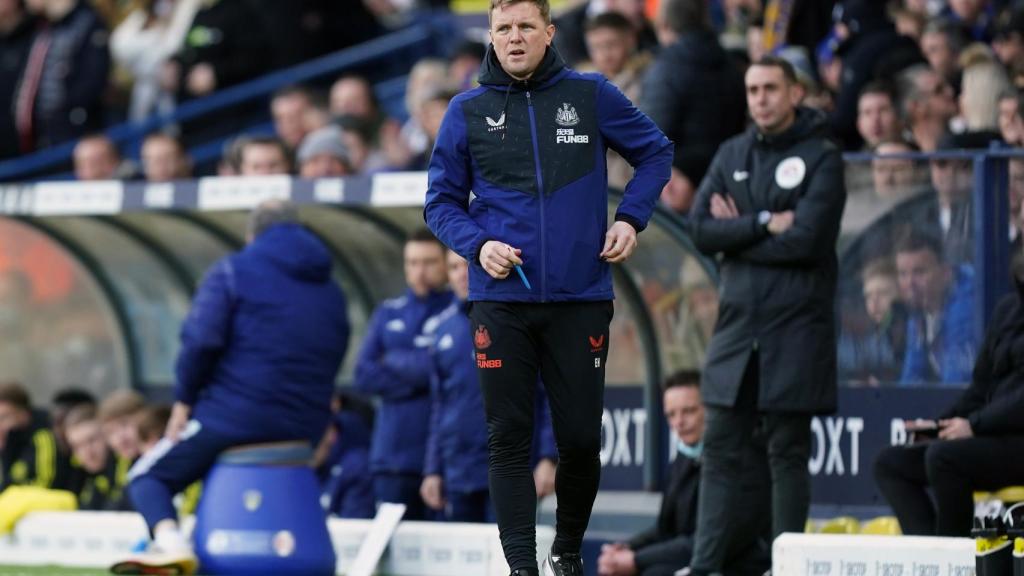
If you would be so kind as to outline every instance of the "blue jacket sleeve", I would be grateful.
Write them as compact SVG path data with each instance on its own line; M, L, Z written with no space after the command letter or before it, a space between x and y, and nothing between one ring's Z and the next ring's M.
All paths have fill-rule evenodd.
M421 393L429 387L429 377L421 366L414 374L408 374L397 371L395 367L401 367L407 364L403 359L406 355L385 348L382 337L384 322L383 308L378 308L372 318L357 359L354 377L354 387L360 393L366 395L376 395L388 400L397 400Z
M428 434L426 448L424 471L424 475L442 474L442 467L440 449L440 424L442 409L441 375L436 360L436 349L432 349L430 360L431 369L430 390L431 397Z
M554 436L547 396L543 384L538 380L536 399L537 397L537 408L535 416L535 436L538 438L537 447L536 461L547 459L558 462L558 451Z
M224 259L214 266L207 275L195 295L190 313L183 325L181 333L181 348L176 365L176 379L175 400L190 406L195 404L199 394L216 365L222 351L229 339L233 313L234 274L230 259Z
M471 262L475 262L480 248L488 239L485 231L471 219L468 212L470 191L472 186L471 162L468 150L465 125L460 100L456 99L449 106L443 119L428 167L428 186L424 209L424 219L431 231L447 246Z
M634 106L632 102L611 83L602 79L597 86L597 109L600 131L605 141L635 168L634 176L626 185L623 199L618 208L615 219L630 223L639 232L645 228L663 189L670 179L673 150L672 144L654 122Z

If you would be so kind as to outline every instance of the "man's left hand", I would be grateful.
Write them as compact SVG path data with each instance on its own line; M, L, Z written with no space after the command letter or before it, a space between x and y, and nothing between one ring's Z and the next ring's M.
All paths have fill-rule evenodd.
M608 230L606 234L604 248L598 257L610 263L620 263L626 261L635 250L638 244L636 231L631 224L621 221L616 221Z
M948 419L939 421L939 438L945 440L951 440L964 439L973 437L973 431L969 421L963 418L956 418Z

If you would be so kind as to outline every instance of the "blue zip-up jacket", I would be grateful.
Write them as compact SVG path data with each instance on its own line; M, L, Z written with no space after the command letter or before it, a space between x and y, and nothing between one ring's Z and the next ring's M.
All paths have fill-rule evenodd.
M424 475L441 474L446 491L471 492L486 490L488 486L488 433L483 401L476 367L470 322L465 308L466 302L455 301L439 315L431 349L431 396L430 423ZM537 385L532 454L533 464L545 458L557 461L557 454L546 397L542 385Z
M610 267L598 257L604 245L608 210L606 151L612 147L636 168L615 217L632 225L638 232L644 229L671 171L673 146L656 125L600 74L582 74L566 68L554 49L549 48L533 77L525 81L515 81L501 67L492 49L488 50L479 79L481 86L456 96L448 107L430 160L424 218L435 235L470 262L470 301L545 302L610 300L613 296ZM478 254L487 240L499 240L522 250L523 269L533 288L529 290L514 273L502 281L491 278L479 264Z
M347 346L349 327L345 298L331 276L332 262L328 251L314 235L298 224L280 224L263 231L249 247L214 264L199 288L181 332L182 347L176 364L176 400L194 407L192 415L206 427L239 437L270 440L307 439L316 444L322 437L328 424L335 378Z
M979 345L974 326L974 270L966 264L954 268L952 282L948 289L948 295L941 319L941 325L931 346L928 345L924 315L919 311L912 313L908 319L906 337L906 350L901 380L901 385L934 383L944 385L958 385L970 382ZM932 355L938 365L937 371L933 368L931 360Z
M359 519L372 518L375 513L375 499L373 491L372 477L367 472L369 465L370 434L368 425L363 417L354 411L343 410L333 416L332 425L337 429L337 438L325 463L318 471L322 484L321 503L328 514L343 518Z
M429 393L430 381L429 349L431 338L425 331L427 321L445 309L452 302L452 293L448 291L431 293L420 299L409 289L403 296L385 301L374 312L356 364L354 387L363 396L378 396L381 401L375 420L370 457L370 470L375 473L422 474L427 437L430 405Z

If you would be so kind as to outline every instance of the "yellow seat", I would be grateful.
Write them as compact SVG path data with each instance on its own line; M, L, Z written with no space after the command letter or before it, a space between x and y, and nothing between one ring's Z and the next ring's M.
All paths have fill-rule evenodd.
M818 526L819 522L815 520L808 518L805 523L805 533L811 534L818 532Z
M1005 503L1011 503L1024 502L1024 486L1009 486L1001 489L994 493L994 497L999 500Z
M898 520L893 516L880 516L867 521L861 525L860 533L874 535L888 535L890 536L902 534Z
M857 519L849 516L841 516L825 521L820 527L819 532L825 534L856 534L860 532L860 524Z

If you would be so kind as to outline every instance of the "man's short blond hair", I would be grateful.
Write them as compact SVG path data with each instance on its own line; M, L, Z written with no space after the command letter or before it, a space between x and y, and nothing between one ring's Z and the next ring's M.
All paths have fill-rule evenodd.
M546 24L551 24L550 7L548 0L490 0L490 9L488 13L489 21L492 12L499 7L506 7L521 3L531 3L537 6L540 12L542 18Z
M146 405L145 399L137 392L131 390L123 389L114 392L107 396L100 404L98 410L98 418L102 424L121 418L132 416L144 408Z

